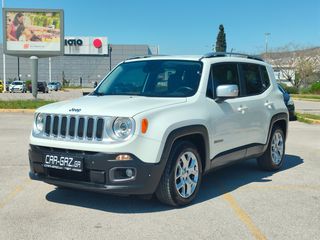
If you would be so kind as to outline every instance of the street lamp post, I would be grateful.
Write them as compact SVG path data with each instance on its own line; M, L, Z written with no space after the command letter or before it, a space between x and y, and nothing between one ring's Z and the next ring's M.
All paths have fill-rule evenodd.
M20 75L20 59L21 58L17 57L17 61L18 67L17 65L18 76L18 80L21 80Z
M6 90L6 58L4 52L3 54L3 81L4 93ZM2 10L5 6L5 2L6 1L2 0ZM3 41L4 43L5 39L3 39ZM7 24L5 23L4 23L2 24ZM4 35L6 36L5 33Z
M51 67L52 69L51 62L51 58L50 56L48 60L49 74L49 82L53 81L52 80L52 74Z
M268 50L268 37L272 34L267 32L265 34L265 52L267 56Z
M109 44L109 71L113 70L112 69L112 46L113 45Z

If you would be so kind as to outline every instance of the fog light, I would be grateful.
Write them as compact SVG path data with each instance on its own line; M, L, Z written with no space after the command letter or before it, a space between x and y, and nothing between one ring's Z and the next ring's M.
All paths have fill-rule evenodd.
M132 157L130 155L124 154L120 154L122 155L118 155L116 158L116 160L121 160L125 161L132 160Z
M126 174L128 178L131 178L133 175L133 170L131 169L126 169Z

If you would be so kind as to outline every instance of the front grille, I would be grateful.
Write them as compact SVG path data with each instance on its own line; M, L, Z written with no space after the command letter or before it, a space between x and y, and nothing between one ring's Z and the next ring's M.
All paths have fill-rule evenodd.
M45 115L45 120L44 127L45 125L44 133L44 137L57 138L74 140L81 141L102 141L105 136L104 132L106 121L106 119L102 117L88 116L77 116L55 115Z
M49 169L48 167L47 173L49 177L57 178L61 179L78 181L89 182L90 180L88 172L85 171L81 172L68 171L56 169Z

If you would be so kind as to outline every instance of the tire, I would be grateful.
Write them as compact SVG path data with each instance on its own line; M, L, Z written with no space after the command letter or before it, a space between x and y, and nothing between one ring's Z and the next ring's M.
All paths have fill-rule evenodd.
M200 186L202 178L202 168L201 159L197 149L192 143L184 141L179 142L175 143L171 151L165 168L156 191L156 195L159 201L168 205L175 206L181 206L189 204L196 196Z
M279 170L282 166L284 162L285 152L285 138L283 130L278 126L274 126L272 130L267 149L264 153L263 155L258 158L257 157L257 162L260 168L264 170L270 171L274 171Z

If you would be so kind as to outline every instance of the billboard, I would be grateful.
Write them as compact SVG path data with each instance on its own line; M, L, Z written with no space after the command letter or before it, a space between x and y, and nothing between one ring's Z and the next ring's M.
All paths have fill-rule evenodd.
M44 57L51 56L62 55L64 50L64 41L63 10L39 9L12 9L8 8L3 10L3 37L4 41L3 45L5 54L19 56L26 56L24 57L33 56Z
M64 42L64 54L67 55L108 55L108 46L107 37L96 37L70 36L66 36Z

